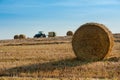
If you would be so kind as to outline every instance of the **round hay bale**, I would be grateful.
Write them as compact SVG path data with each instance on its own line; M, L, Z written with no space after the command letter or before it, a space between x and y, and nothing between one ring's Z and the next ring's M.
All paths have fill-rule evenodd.
M14 35L14 39L19 39L19 35Z
M73 32L71 31L69 31L65 34L68 36L73 36Z
M78 59L88 61L96 61L101 60L108 57L112 49L114 42L112 33L102 24L96 23L85 23L87 24L83 24L80 28L78 28L73 37L72 44L74 52Z
M19 39L26 39L26 36L24 34L20 34L19 37Z
M55 37L56 35L56 33L54 32L48 32L48 37Z

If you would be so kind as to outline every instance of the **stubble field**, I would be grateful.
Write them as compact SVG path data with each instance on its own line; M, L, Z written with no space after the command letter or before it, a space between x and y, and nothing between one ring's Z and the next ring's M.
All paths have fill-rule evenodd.
M97 79L110 79L119 80L120 78L120 44L119 40L115 42L115 44L110 56L110 58L102 61L93 62L89 62L77 60L72 49L71 40L72 40L71 37L59 37L57 38L39 39L35 39L15 40L1 40L0 43L0 80L13 80L14 77L14 80L29 80L47 79L47 78L52 80L54 78L55 80L70 79L76 79L88 80L92 78Z

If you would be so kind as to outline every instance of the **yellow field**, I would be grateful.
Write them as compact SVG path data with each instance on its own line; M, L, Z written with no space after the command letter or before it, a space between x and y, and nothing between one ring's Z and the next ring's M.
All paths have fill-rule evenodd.
M118 42L115 43L112 53L109 59L101 61L93 62L89 62L77 60L72 49L71 43L69 39L65 40L67 39L64 40L60 42L60 40L53 40L53 42L47 41L47 43L52 43L50 44L41 44L42 42L40 39L41 43L37 44L37 41L34 45L33 41L32 44L25 42L24 44L22 43L18 43L14 41L8 42L9 41L5 42L1 41L0 52L0 76L1 76L0 80L8 80L12 79L7 77L21 77L16 79L13 80L24 80L24 77L30 78L28 79L33 80L38 80L37 78L41 79L48 78L54 78L55 80L64 79L77 79L81 78L83 80L90 80L86 78L102 79L106 78L107 79L112 79L116 80L120 79L120 43ZM22 79L19 78L23 77ZM58 43L55 42L57 41Z

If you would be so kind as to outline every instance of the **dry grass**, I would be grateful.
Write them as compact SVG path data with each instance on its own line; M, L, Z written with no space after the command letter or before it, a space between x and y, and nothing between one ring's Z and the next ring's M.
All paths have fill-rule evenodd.
M71 43L64 43L62 44L54 44L36 45L19 45L15 46L11 45L7 46L1 45L0 48L0 75L2 78L0 78L0 80L20 80L24 80L24 78L24 77L27 77L31 80L38 80L37 78L39 78L39 80L43 79L43 80L47 78L49 79L52 78L51 80L54 78L54 79L58 80L67 79L65 80L73 79L90 80L91 78L98 79L105 79L103 78L119 80L120 78L120 43L115 43L115 45L111 56L112 58L103 61L93 62L89 62L77 60L76 57L73 52L72 49ZM22 79L20 78L12 78L13 77L23 77ZM8 77L12 77L10 78L6 78ZM2 79L3 77L5 79ZM66 41L68 41L67 39ZM86 79L87 78L89 79ZM26 80L26 78L25 79Z
M76 78L78 79L74 78L38 78L24 77L25 78L17 77L1 77L0 80L118 80L118 78L114 78L110 79L106 78L107 79L103 79L89 78Z

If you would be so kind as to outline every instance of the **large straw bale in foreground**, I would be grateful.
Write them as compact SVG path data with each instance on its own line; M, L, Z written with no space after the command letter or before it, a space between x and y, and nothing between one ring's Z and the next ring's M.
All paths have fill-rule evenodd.
M87 23L83 25L79 28L78 28L73 37L72 44L74 52L78 59L88 61L94 61L101 60L108 57L112 49L114 42L112 33L102 24L94 23Z

